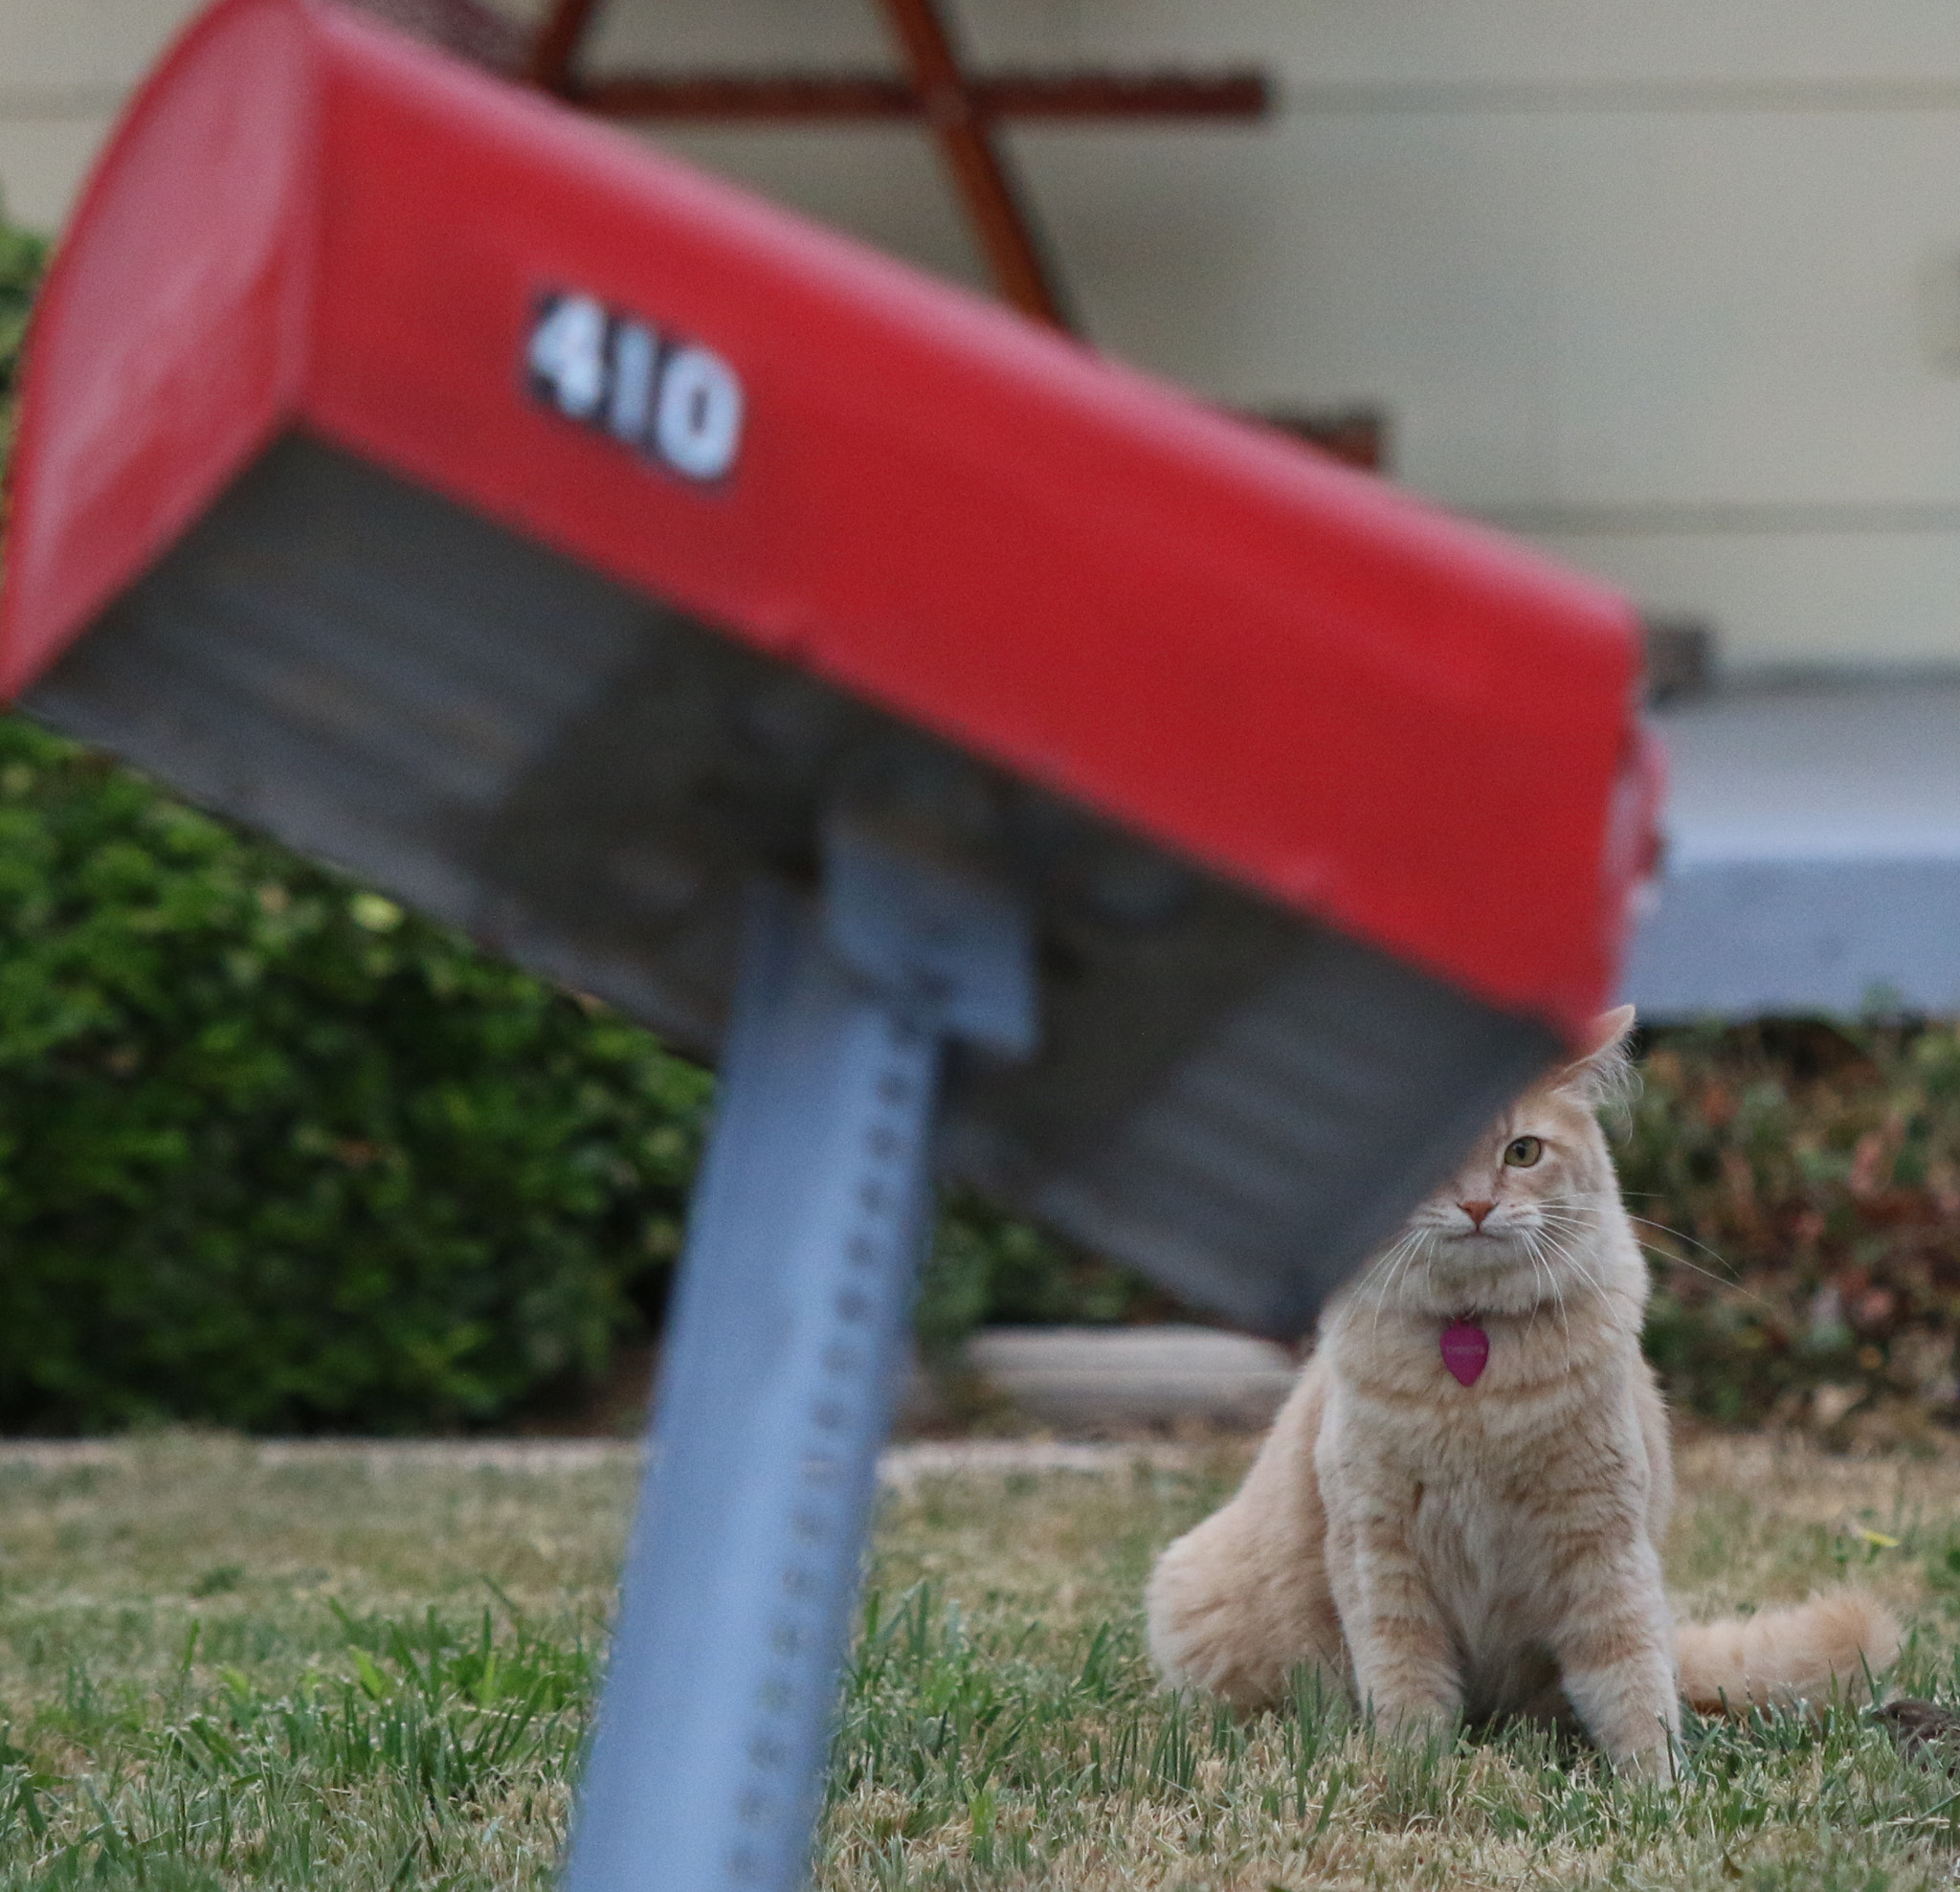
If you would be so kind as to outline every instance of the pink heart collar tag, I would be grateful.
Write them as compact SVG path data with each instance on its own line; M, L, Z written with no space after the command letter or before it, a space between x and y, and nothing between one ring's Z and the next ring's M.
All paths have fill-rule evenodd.
M1468 1388L1480 1377L1486 1366L1490 1350L1489 1337L1482 1327L1470 1322L1459 1321L1444 1328L1439 1339L1439 1348L1443 1364L1459 1384Z

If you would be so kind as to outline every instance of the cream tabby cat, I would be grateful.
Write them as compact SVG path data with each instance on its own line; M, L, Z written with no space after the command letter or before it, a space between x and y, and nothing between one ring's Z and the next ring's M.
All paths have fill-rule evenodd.
M1404 1232L1323 1314L1318 1346L1235 1499L1163 1553L1147 1594L1151 1650L1169 1683L1207 1688L1244 1707L1275 1701L1297 1663L1318 1664L1392 1729L1513 1715L1577 1721L1618 1768L1665 1778L1683 1697L1704 1712L1862 1695L1866 1674L1893 1658L1898 1628L1884 1612L1856 1592L1732 1623L1676 1628L1664 1595L1659 1551L1674 1496L1665 1411L1638 1344L1649 1282L1594 1110L1623 1071L1630 1006L1597 1019L1585 1057L1541 1080L1490 1132L1448 1186L1417 1209Z

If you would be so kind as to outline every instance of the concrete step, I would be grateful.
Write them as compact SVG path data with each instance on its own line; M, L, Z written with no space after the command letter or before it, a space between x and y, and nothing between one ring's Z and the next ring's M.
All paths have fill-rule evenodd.
M1621 989L1650 1022L1715 1015L1856 1014L1875 999L1887 1008L1945 1013L1960 1004L1960 677L1872 678L1795 675L1736 679L1664 706L1655 718L1670 750L1664 876L1629 952Z
M1144 1327L993 1327L975 1334L964 1347L961 1364L987 1387L1031 1418L1064 1431L1196 1421L1239 1426L1266 1424L1286 1395L1299 1369L1287 1349L1269 1342L1198 1326L1169 1324Z

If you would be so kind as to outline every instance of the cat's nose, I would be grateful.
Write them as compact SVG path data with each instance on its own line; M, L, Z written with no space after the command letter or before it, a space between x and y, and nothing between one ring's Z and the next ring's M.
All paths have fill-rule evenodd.
M1460 1201L1456 1205L1469 1217L1475 1229L1481 1230L1482 1223L1495 1207L1494 1201L1487 1200Z

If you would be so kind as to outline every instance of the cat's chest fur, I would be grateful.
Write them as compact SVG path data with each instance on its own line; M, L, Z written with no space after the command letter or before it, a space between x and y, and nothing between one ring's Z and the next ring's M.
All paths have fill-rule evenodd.
M1436 1574L1482 1589L1530 1561L1531 1547L1545 1537L1543 1510L1548 1493L1568 1484L1572 1456L1593 1457L1604 1409L1619 1405L1610 1362L1588 1362L1592 1370L1544 1372L1516 1334L1495 1328L1486 1368L1472 1386L1460 1386L1440 1363L1434 1338L1413 1337L1408 1346L1372 1346L1365 1371L1347 1371L1338 1347L1329 1350L1326 1408L1315 1457L1331 1524L1351 1510L1406 1509L1412 1541Z
M1474 1482L1425 1486L1414 1501L1411 1540L1456 1643L1467 1712L1475 1719L1517 1709L1545 1684L1544 1663L1535 1658L1557 1573L1555 1554L1532 1507L1503 1489L1479 1490Z
M1314 1458L1328 1523L1329 1572L1339 1588L1345 1563L1363 1557L1366 1519L1399 1512L1408 1546L1456 1641L1471 1712L1500 1712L1535 1685L1534 1649L1560 1584L1573 1506L1607 1505L1646 1511L1652 1480L1632 1388L1641 1369L1630 1338L1604 1325L1571 1337L1543 1317L1538 1322L1491 1320L1488 1364L1471 1386L1460 1385L1439 1356L1440 1321L1382 1323L1350 1350L1336 1332L1325 1350L1326 1406Z
M1444 1362L1441 1341L1452 1321L1406 1316L1330 1334L1324 1349L1328 1382L1326 1430L1350 1441L1360 1458L1405 1470L1427 1484L1449 1483L1494 1501L1520 1483L1534 1484L1552 1460L1573 1448L1577 1434L1591 1435L1603 1417L1622 1413L1628 1382L1640 1369L1633 1335L1613 1323L1594 1320L1576 1332L1545 1315L1483 1318L1478 1323L1489 1341L1485 1365L1471 1384L1461 1384Z

